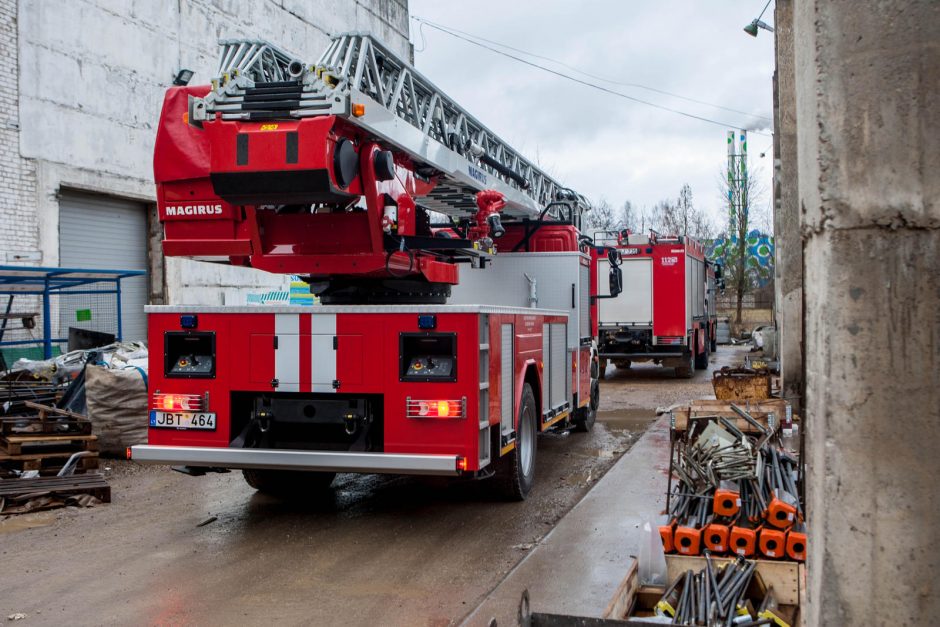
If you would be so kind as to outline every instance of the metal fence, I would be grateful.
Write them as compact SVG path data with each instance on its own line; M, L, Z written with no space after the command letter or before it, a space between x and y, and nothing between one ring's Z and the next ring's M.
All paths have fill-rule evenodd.
M122 339L121 284L124 278L142 275L144 271L128 270L96 270L11 266L0 266L0 370L5 369L19 358L46 359L76 348L87 348L106 344Z

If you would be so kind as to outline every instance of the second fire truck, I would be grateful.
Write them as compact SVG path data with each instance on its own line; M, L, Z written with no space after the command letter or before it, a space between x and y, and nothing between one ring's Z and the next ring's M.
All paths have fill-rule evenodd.
M211 86L171 88L166 95L155 147L155 174L165 253L304 277L323 305L311 307L200 307L181 305L149 307L151 421L147 444L132 447L128 454L137 462L173 464L192 475L227 468L242 469L249 485L266 492L296 492L329 485L339 471L489 478L512 498L525 498L534 482L537 433L552 429L590 430L598 404L598 367L591 287L597 266L579 229L585 201L530 163L395 54L368 34L338 35L316 63L306 64L261 41L224 41L218 77ZM619 285L619 269L611 268L604 285Z
M618 262L622 270L623 290L617 297L598 299L598 344L602 374L608 362L625 369L635 362L651 361L674 369L679 378L690 378L696 370L708 368L709 354L717 348L716 286L721 283L721 267L706 261L703 245L692 238L660 235L654 232L644 235L624 231L596 233L595 240L608 245L619 254L615 257L606 254L607 247L598 256L598 274L602 275ZM604 280L597 284L604 287Z

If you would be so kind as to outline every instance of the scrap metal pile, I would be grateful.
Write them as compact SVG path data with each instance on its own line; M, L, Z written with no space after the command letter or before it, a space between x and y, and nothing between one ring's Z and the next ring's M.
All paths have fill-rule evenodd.
M78 350L47 360L18 359L10 370L0 373L0 516L24 513L68 505L87 506L110 501L110 489L105 478L96 472L99 462L99 439L88 411L95 396L86 385L86 376L96 369L134 369L133 375L145 389L139 363L146 363L146 347L137 343L119 343L93 350Z
M698 416L690 420L686 437L673 441L672 470L678 480L667 496L668 523L659 527L665 552L699 556L705 550L718 555L730 553L745 557L759 556L771 559L805 560L806 535L799 483L799 459L783 446L772 412L763 423L738 405L730 404L731 409L750 427L744 431L725 416Z
M670 619L669 624L696 625L787 625L780 610L772 587L765 586L757 569L757 563L740 557L723 565L716 565L710 557L710 551L704 550L705 568L697 572L690 570L683 572L669 585L654 609L656 616Z

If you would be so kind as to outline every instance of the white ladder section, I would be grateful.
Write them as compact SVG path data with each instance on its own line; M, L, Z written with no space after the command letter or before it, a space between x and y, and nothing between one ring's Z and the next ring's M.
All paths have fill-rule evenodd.
M347 33L335 36L316 64L305 64L269 43L261 40L222 40L219 78L213 81L213 90L203 99L192 99L189 119L198 124L219 114L226 120L266 120L331 115L342 117L411 156L420 175L441 177L438 186L421 202L430 209L459 217L475 211L474 193L484 189L494 189L503 193L508 203L503 213L509 216L535 218L550 204L562 202L580 212L588 207L583 197L562 185L517 152L391 50L366 33ZM363 116L353 116L353 103L366 107Z

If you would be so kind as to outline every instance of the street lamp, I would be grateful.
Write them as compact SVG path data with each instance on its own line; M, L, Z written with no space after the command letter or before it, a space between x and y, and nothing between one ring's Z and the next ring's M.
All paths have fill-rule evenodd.
M743 30L752 37L756 37L760 28L761 28L770 32L774 32L774 28L764 22L760 19L769 6L771 0L768 0L764 8L758 16L758 17L746 26L745 26Z
M195 73L191 70L183 68L179 70L173 81L173 85L178 86L187 86Z
M761 28L766 30L770 32L774 32L774 28L771 26L758 19L755 19L743 29L745 32L754 37L756 37L758 33L758 29Z

